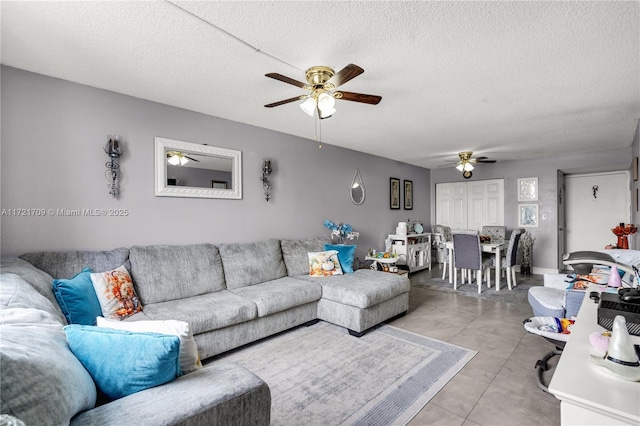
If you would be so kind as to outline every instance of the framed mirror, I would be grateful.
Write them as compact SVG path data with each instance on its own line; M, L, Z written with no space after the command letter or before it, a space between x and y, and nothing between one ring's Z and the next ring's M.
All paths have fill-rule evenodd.
M155 137L155 196L209 198L236 199L242 199L242 170L241 151L157 137Z
M365 190L363 182L358 169L356 169L352 183L350 187L350 195L351 199L354 204L359 205L363 203L365 199Z

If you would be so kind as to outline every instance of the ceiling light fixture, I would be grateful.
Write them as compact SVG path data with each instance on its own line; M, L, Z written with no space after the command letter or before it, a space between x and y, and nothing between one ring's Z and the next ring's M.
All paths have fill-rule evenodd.
M327 91L315 90L299 107L307 114L313 117L316 110L320 119L330 118L336 111L335 106L335 99L333 95Z
M176 166L178 165L182 165L182 166L189 162L189 160L183 153L176 151L171 151L167 153L168 158L167 162L172 165Z
M468 162L464 162L459 164L455 167L461 172L465 172L474 170L474 166L470 163Z

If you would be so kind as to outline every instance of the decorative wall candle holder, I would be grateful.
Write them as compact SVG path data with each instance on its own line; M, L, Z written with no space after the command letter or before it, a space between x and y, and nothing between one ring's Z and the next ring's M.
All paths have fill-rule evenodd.
M105 153L110 157L110 161L106 163L107 171L106 169L105 175L109 183L110 193L113 198L117 198L119 194L119 187L118 182L120 175L120 170L118 162L119 158L124 152L122 144L122 136L113 134L108 135L108 141L104 149Z

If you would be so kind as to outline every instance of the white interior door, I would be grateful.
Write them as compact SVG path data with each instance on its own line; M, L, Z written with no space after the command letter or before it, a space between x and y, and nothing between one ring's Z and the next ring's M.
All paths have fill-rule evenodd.
M628 171L606 173L577 175L565 175L565 218L566 252L589 250L602 250L608 244L616 243L617 238L610 230L620 223L628 223L630 219L630 183Z

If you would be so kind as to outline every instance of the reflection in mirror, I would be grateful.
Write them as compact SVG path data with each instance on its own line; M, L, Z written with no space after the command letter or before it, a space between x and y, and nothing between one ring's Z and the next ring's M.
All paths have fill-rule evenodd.
M350 193L351 199L354 204L359 205L363 203L365 199L365 188L360 175L358 169L356 169L352 183L350 187Z
M241 151L161 138L155 138L156 177L156 196L215 198L242 199L241 167Z

